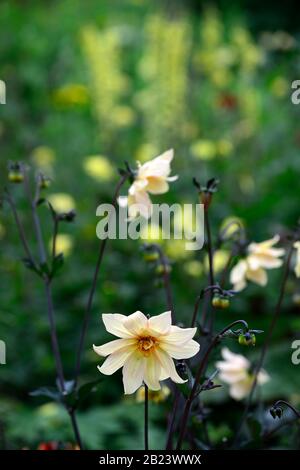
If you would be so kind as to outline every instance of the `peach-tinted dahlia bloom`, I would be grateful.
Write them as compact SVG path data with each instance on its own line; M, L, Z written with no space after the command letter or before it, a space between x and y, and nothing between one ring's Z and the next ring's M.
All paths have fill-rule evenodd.
M123 197L119 199L120 206L128 205L129 219L135 218L139 214L146 218L150 218L152 211L152 203L149 194L162 194L167 192L169 188L169 182L175 181L178 177L176 176L170 177L171 168L170 165L174 155L173 149L169 149L158 157L141 165L139 164L136 176L134 181L130 187L127 198Z
M144 382L152 390L161 390L160 381L170 378L177 383L186 382L177 373L173 359L186 359L192 357L199 351L200 345L192 339L196 332L196 328L181 328L171 325L171 311L166 312L148 319L142 312L138 311L128 316L117 314L103 314L102 317L106 330L119 338L101 346L94 346L95 352L101 356L108 356L99 369L104 375L111 375L123 366L123 381L125 394L133 394Z
M297 252L297 256L296 260L295 271L296 277L299 278L300 276L300 241L298 241L294 243L294 248L296 248Z
M268 279L266 269L273 269L281 266L283 262L280 257L285 254L285 250L280 248L274 248L274 245L279 242L280 237L277 235L271 239L260 243L251 243L248 247L248 256L244 259L240 260L232 270L230 276L230 280L233 285L234 290L239 291L246 287L247 281L251 281L259 285L264 286L267 284Z
M250 367L250 363L246 357L232 352L227 348L223 348L221 352L224 361L217 361L216 366L220 372L219 376L221 380L229 385L229 393L232 398L236 400L240 400L246 397L250 393L254 379L254 375L249 372ZM269 375L263 370L261 370L258 375L257 380L258 385L262 385L269 380Z

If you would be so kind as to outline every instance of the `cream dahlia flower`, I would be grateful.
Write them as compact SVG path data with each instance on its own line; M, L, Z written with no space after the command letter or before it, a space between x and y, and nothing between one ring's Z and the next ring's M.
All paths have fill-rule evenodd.
M274 248L274 245L279 242L280 237L277 235L271 239L260 243L251 243L248 247L248 256L244 259L240 260L232 270L230 276L230 280L233 285L234 290L239 291L246 287L247 281L251 281L259 285L264 286L267 284L268 279L266 270L280 267L284 261L279 258L285 254L285 250L280 248Z
M223 348L221 353L224 360L216 362L216 366L220 372L219 376L221 380L229 385L229 393L232 398L236 400L240 400L246 397L251 390L255 376L249 372L250 366L248 359L241 355L233 353L227 348ZM258 373L257 382L260 386L269 381L269 376L263 369Z
M128 316L117 314L103 314L102 317L106 330L119 338L101 346L94 346L95 352L101 356L108 356L99 369L104 375L111 375L123 366L123 381L125 394L133 394L144 382L152 390L161 390L160 381L170 378L177 383L186 382L177 373L173 359L186 359L192 357L198 352L200 347L198 343L192 339L196 332L196 328L188 328L184 329L171 325L171 311L166 312L148 319L142 312L138 311Z
M295 271L296 277L299 278L300 276L300 241L298 241L294 243L294 248L296 248L297 252L297 256L296 260Z
M128 210L129 218L132 219L139 215L148 218L151 216L152 210L152 203L149 194L162 194L167 192L169 188L169 182L175 181L178 177L177 176L169 177L171 171L170 164L174 156L174 152L172 148L167 151L150 161L138 166L137 173L134 181L130 187L127 198L123 197L119 199L119 204L122 206L128 205Z

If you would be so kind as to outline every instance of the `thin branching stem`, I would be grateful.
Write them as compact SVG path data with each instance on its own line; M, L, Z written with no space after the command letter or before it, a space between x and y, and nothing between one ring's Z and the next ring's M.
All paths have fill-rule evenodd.
M207 349L197 371L193 386L191 390L190 394L186 401L180 428L180 432L178 441L177 446L177 450L180 450L186 433L187 425L193 401L197 394L199 384L204 370L207 364L208 359L211 352L223 335L234 326L241 323L244 325L245 329L248 329L248 324L243 320L236 320L226 327L214 337Z
M95 269L90 290L89 292L87 304L82 324L80 335L79 342L76 359L75 368L74 381L75 379L75 386L77 386L81 366L83 350L85 339L87 332L90 320L92 306L97 284L99 273L108 239L106 238L101 240L99 244L99 250ZM130 175L126 173L127 174L122 175L117 185L113 199L112 205L116 207L120 191L122 187Z
M172 323L175 324L176 322L174 304L173 300L173 296L171 287L170 278L169 265L165 256L160 246L156 245L155 246L157 251L159 255L159 259L161 264L163 268L163 276L164 288L166 296L166 301L167 307L171 312Z
M275 310L271 323L265 339L259 359L256 367L254 373L254 380L246 404L243 414L234 439L233 445L234 447L239 437L248 414L252 401L254 394L256 388L258 375L264 363L265 358L271 339L274 330L280 315L282 304L284 297L288 276L290 271L290 267L293 250L293 243L289 249L284 268L283 273L280 291Z
M51 278L48 274L44 273L42 278L45 286L47 304L48 322L49 320L51 342L55 363L58 381L61 394L64 396L66 392L65 387L65 380L61 355L58 338L53 303L52 289L51 284ZM31 208L34 224L35 233L38 243L40 262L42 265L47 263L47 257L41 227L40 221L37 210L37 207L39 199L39 187L36 187L35 195L33 198L31 193L28 176L25 169L24 172L24 183L25 189ZM74 409L69 410L66 404L65 407L69 414L73 430L78 447L82 449L82 443Z
M8 190L6 190L5 195L6 195L6 199L10 206L12 210L13 214L17 227L20 239L27 257L31 262L35 266L35 262L28 244L25 233L23 225L19 217L14 200Z

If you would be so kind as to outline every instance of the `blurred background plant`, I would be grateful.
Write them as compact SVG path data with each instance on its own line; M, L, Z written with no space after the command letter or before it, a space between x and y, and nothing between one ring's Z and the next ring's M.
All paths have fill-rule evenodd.
M183 203L196 201L191 179L195 175L204 181L215 175L222 181L211 214L214 241L229 217L236 217L244 226L250 240L261 241L294 226L299 216L298 184L300 171L299 149L300 145L299 108L290 102L291 81L300 77L299 31L291 1L277 7L269 2L218 1L213 5L195 1L160 1L132 0L96 1L65 0L46 2L4 1L0 4L0 78L7 83L7 104L0 107L0 187L7 185L7 161L23 161L43 171L52 180L47 192L50 200L64 211L77 208L76 224L67 225L57 241L57 249L65 252L66 262L54 292L58 327L66 373L71 377L74 365L74 343L83 314L96 256L96 206L112 199L112 187L118 179L117 168L125 160L142 162L157 155L171 146L175 148L174 171L180 178L162 199L167 202ZM25 270L19 260L22 255L9 212L5 206L0 214L0 337L7 343L7 365L0 367L0 430L0 442L14 448L38 446L40 441L72 441L72 433L59 406L28 394L41 385L53 385L55 376L50 348L42 288ZM97 290L84 358L82 381L97 379L97 358L89 345L105 342L108 338L100 323L100 313L120 311L129 314L138 308L146 313L157 314L166 306L164 294L145 265L136 241L113 241L105 259ZM88 448L142 448L141 423L142 418L141 395L124 399L119 374L102 382L81 407L79 419ZM261 390L265 406L279 398L288 400L296 407L300 405L299 372L291 362L291 341L300 336L299 281L290 277L284 307L265 366L271 379ZM161 241L172 264L171 277L175 304L181 322L189 324L194 300L206 283L208 264L206 252L187 252L180 241ZM220 328L241 316L264 331L270 321L280 273L270 273L267 288L251 285L231 303L230 309L217 312L216 327ZM210 415L209 434L214 445L222 447L231 434L232 422L237 422L243 405L231 399L225 386L204 395L204 400ZM151 448L160 448L171 398L166 394L151 401ZM297 434L284 429L270 442L273 447L297 447ZM222 271L227 262L229 249L226 245L216 252L215 269ZM155 233L144 233L144 240L157 241L161 233L158 226ZM262 340L258 338L256 349L247 352L247 357L255 360ZM26 208L21 191L16 187L15 194L20 207ZM30 231L31 221L25 209L22 215L26 229ZM51 247L51 231L43 224L45 238ZM241 346L232 344L229 349L245 355ZM47 211L41 207L41 218L46 221ZM219 360L220 351L211 360Z

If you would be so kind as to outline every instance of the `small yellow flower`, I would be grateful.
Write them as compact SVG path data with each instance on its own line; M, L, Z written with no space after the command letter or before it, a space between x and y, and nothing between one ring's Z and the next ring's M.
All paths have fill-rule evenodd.
M60 213L64 213L69 212L75 208L75 202L72 196L68 194L64 193L55 193L48 196L48 200L56 212Z
M276 236L271 239L260 243L251 243L248 247L248 256L244 259L240 260L235 267L231 270L230 280L233 285L234 290L239 291L245 288L248 280L265 287L268 280L266 270L280 267L284 261L279 258L285 254L285 249L277 248L272 247L280 240L279 236Z
M295 242L294 247L296 248L297 252L297 256L295 268L295 273L298 279L300 276L300 241L296 241L298 242Z
M240 400L246 397L251 390L255 376L249 372L250 366L251 365L247 358L241 355L233 353L227 348L223 348L221 352L223 360L216 363L216 366L220 372L219 376L221 380L229 385L229 393L232 398L236 400ZM262 385L269 381L269 375L263 370L261 370L258 375L257 380L258 385Z
M97 155L91 156L85 158L83 165L85 172L92 178L99 182L109 181L113 178L114 174L114 169L113 167L107 158L101 155Z
M169 175L171 171L170 164L174 155L173 149L170 149L159 156L139 166L136 175L135 180L129 189L128 198L119 198L119 204L123 206L127 204L128 208L129 218L132 219L140 215L147 218L151 217L152 207L151 199L148 194L162 194L167 192L169 188L169 184L168 183L176 180L177 176L170 177Z
M166 312L148 319L142 312L138 311L128 316L117 314L103 314L102 317L106 330L119 338L102 346L94 346L95 352L101 356L108 356L102 365L98 367L102 374L111 375L123 366L123 381L125 394L132 394L144 383L152 390L161 390L160 382L169 378L178 384L186 382L177 373L173 359L186 359L194 356L199 351L200 345L192 339L196 332L196 328L180 328L171 324L171 311Z

